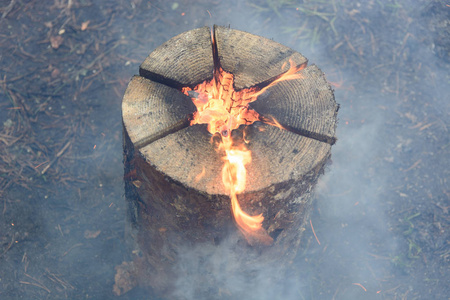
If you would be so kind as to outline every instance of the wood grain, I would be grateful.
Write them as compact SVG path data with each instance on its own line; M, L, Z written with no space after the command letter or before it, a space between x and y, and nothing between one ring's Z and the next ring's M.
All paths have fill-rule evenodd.
M155 49L144 61L140 67L139 74L144 77L154 81L163 83L169 86L180 89L184 86L194 86L213 76L213 66L211 37L210 28L206 27L196 29L191 30L174 37Z
M282 81L270 88L254 102L249 105L263 116L273 116L280 124L285 125L293 129L308 131L314 134L329 137L330 144L334 144L335 138L336 117L338 106L334 99L333 92L322 71L316 65L311 65L299 72L303 78L286 81Z
M238 90L245 88L251 87L275 77L288 70L289 66L289 58L298 66L307 63L307 59L304 56L290 48L271 40L242 31L220 26L214 26L214 33L218 51L218 55L222 68L226 71L233 74L235 78L235 88ZM284 69L281 67L287 63Z
M179 91L175 89L159 83L151 81L139 76L134 76L129 83L122 102L122 114L124 126L131 140L136 148L141 148L145 145L165 136L171 132L189 126L189 122L184 121L197 109L190 98Z

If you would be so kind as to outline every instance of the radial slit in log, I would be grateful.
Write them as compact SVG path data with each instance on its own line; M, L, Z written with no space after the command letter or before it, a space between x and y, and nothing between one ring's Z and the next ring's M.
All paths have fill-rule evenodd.
M177 35L154 50L144 61L140 66L139 74L146 78L180 90L185 86L193 86L204 81L204 80L212 77L214 65L211 53L212 46L211 39L211 29L207 27L202 27Z

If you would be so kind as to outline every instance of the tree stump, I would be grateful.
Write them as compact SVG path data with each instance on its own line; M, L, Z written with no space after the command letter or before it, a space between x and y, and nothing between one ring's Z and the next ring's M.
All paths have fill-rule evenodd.
M175 267L184 248L203 244L215 249L230 235L240 236L233 223L229 196L221 180L222 159L223 153L217 152L211 144L211 135L206 129L206 125L190 125L190 118L196 109L190 98L181 92L182 87L195 85L212 78L214 68L218 65L235 76L235 90L256 86L264 86L288 70L289 60L298 65L307 64L307 59L297 52L276 42L238 30L215 26L212 32L206 27L185 32L171 39L153 51L141 65L138 76L132 77L124 96L122 106L124 130L125 195L129 202L137 226L138 240L142 255L139 261L138 280L169 299L178 276L184 276ZM336 117L338 108L331 89L320 69L313 65L301 70L302 78L278 83L249 105L262 116L262 121L248 126L245 132L253 158L251 164L247 166L247 182L245 192L237 196L242 209L251 215L264 214L263 226L274 241L272 246L251 246L242 238L237 238L235 249L241 257L235 272L245 272L245 266L251 264L288 264L296 254L309 214L312 200L311 193L330 156L331 145L335 142ZM283 129L264 123L264 118L275 118ZM232 134L240 137L245 129L239 128ZM209 282L212 290L217 282Z

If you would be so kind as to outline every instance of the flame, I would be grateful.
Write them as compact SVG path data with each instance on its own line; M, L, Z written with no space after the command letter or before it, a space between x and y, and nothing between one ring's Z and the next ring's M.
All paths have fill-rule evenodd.
M245 166L251 162L251 151L246 148L245 131L243 136L244 143L235 144L231 136L232 130L236 129L241 125L249 125L261 119L260 114L248 107L249 103L254 101L269 88L281 81L302 78L297 72L305 67L305 64L298 67L290 60L290 69L263 88L253 87L238 91L234 90L234 76L220 68L215 69L213 79L199 84L193 89L185 86L181 91L190 97L197 108L191 121L191 125L200 124L207 124L209 133L214 134L219 133L222 139L217 150L225 152L222 174L223 183L230 196L233 215L240 231L251 245L259 244L268 245L272 244L273 240L262 226L264 219L263 215L250 216L241 209L237 195L245 191L247 172ZM272 124L278 124L275 119L271 117ZM284 69L286 64L281 68Z

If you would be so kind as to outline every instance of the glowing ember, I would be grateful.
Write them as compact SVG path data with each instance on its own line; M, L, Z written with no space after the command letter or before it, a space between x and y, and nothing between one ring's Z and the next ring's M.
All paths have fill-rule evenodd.
M220 68L216 68L212 80L201 83L193 89L186 87L182 89L183 93L190 96L197 109L190 124L208 124L208 131L212 134L220 133L221 139L219 149L225 152L222 174L222 180L225 187L229 192L231 200L233 215L238 227L251 245L258 244L271 245L273 240L262 226L264 218L262 214L255 216L248 215L240 207L237 196L245 190L247 172L245 166L251 162L251 151L246 148L245 143L234 144L231 135L232 130L236 129L241 125L249 125L261 119L257 112L249 108L248 104L254 101L270 87L281 81L302 78L297 72L305 66L296 67L290 60L290 69L278 78L262 89L256 87L235 91L233 86L234 76ZM272 117L270 124L278 124ZM286 64L281 68L284 69Z

